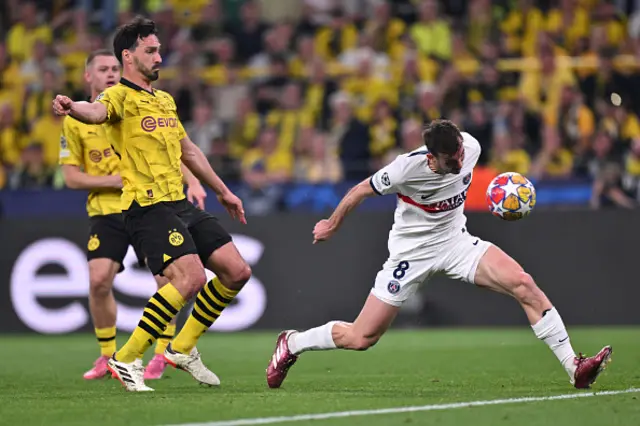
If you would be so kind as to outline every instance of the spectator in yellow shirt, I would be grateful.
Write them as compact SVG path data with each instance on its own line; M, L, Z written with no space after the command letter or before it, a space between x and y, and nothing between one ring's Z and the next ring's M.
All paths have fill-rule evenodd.
M261 128L262 124L260 117L256 111L252 98L246 97L239 101L236 118L232 122L229 131L229 151L232 158L241 159L245 154L255 143Z
M572 86L576 85L576 80L572 70L569 68L565 59L556 57L555 53L545 48L541 53L540 58L540 67L535 69L526 70L521 74L520 85L520 92L523 97L528 108L533 112L540 113L545 117L551 116L558 108L562 88L567 85Z
M524 56L529 56L534 55L537 35L544 25L544 16L540 9L534 6L533 0L519 0L515 6L510 10L505 19L501 22L500 27L501 31L506 35L505 46L507 53L514 55L522 54Z
M550 124L559 126L560 134L565 146L569 148L577 155L586 155L590 148L592 137L595 131L595 118L593 113L584 103L583 96L576 87L570 86L563 86L562 91L560 106L557 112L548 117L546 121Z
M534 178L539 179L544 177L555 178L566 178L570 176L573 169L573 156L570 150L563 146L561 138L557 128L553 126L547 125L543 132L543 139L542 148L532 165L530 174Z
M15 61L22 62L30 58L34 43L39 40L48 45L52 42L52 37L51 29L46 25L39 25L37 19L37 10L35 1L27 1L22 3L21 8L21 20L12 26L7 35L8 52Z
M451 57L451 31L448 23L439 17L438 10L438 3L434 0L423 0L419 6L419 21L411 27L410 33L416 44L419 51L426 55L442 60L449 60Z
M338 183L342 178L342 169L340 161L336 151L331 149L327 145L327 137L322 133L314 131L312 135L309 139L304 141L304 150L302 155L296 160L295 169L295 175L296 181L301 182L314 184L331 183Z
M0 105L0 169L3 165L12 168L19 162L23 136L15 123L13 107L10 104L7 103Z
M31 129L34 123L42 117L49 115L51 108L51 100L55 98L56 94L60 92L61 87L61 82L58 76L51 70L45 69L41 75L41 82L38 87L28 91L24 101L24 113L22 120L27 129Z
M372 118L374 104L382 99L388 101L392 106L396 106L399 94L397 88L381 77L374 73L373 65L373 55L362 55L359 59L358 67L355 74L345 79L342 84L343 91L349 94L358 119L366 123Z
M400 44L401 44L400 37L404 34L406 25L402 20L391 16L391 6L389 1L380 1L375 6L373 18L365 24L364 32L370 36L372 40L372 45L375 50L379 52L385 52L389 55L391 59L399 59L399 53L401 49Z
M606 114L600 123L601 128L609 133L613 138L626 143L633 139L640 137L640 121L635 113L629 109L627 100L623 99L622 104L618 106L616 106L609 104L606 107Z
M319 55L326 60L335 59L343 52L356 46L358 38L358 31L355 25L351 23L348 17L341 8L336 8L332 14L332 18L328 27L321 28L316 35L316 50Z
M531 159L529 155L518 143L519 135L513 135L506 131L495 133L493 140L489 165L499 173L508 172L514 172L519 173L525 176L529 174L531 165Z
M24 88L19 63L9 57L6 46L1 40L0 42L0 104L9 103L12 107L14 111L18 111L21 107L22 100L24 95ZM18 119L17 114L14 114L14 120Z
M311 68L316 57L315 45L312 37L308 35L303 35L298 38L296 48L296 54L289 62L289 67L290 75L294 78L308 78L311 74Z
M369 127L370 139L370 144L369 148L373 161L373 168L379 169L385 166L384 161L386 154L391 150L398 146L399 132L399 126L397 121L394 116L389 104L383 100L377 102L374 108L374 112L373 119Z
M590 18L588 11L574 0L560 0L560 5L550 10L547 17L545 28L549 33L551 33L558 44L571 51L576 47L578 40L589 35Z
M54 166L58 164L59 155L60 137L62 130L63 121L64 117L56 115L50 107L43 116L36 120L28 137L29 143L40 145L42 149L43 159L45 166Z
M294 149L300 130L313 126L313 118L310 113L302 108L301 89L298 83L289 83L284 89L281 96L280 107L272 111L267 115L266 122L268 126L274 128L278 133L278 149L284 151L290 152Z
M274 128L268 127L263 129L258 139L258 145L246 153L242 162L242 173L243 181L249 185L253 190L262 189L268 186L282 184L290 180L293 170L293 157L291 152L278 149L277 131Z

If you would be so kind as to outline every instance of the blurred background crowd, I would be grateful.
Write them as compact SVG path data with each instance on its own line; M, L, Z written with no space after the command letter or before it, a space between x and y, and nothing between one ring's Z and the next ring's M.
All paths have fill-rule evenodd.
M421 146L421 127L434 118L449 118L478 139L484 148L473 183L480 182L477 198L470 194L469 203L479 203L487 182L499 172L517 171L537 181L589 181L593 186L591 206L615 205L632 208L640 199L640 5L638 1L560 0L447 0L102 0L3 0L0 5L0 189L63 188L57 165L61 119L51 114L51 99L60 92L82 100L87 94L83 79L85 55L93 49L110 46L115 27L141 13L159 24L164 64L157 86L174 95L184 127L225 180L240 183L239 191L254 214L280 208L287 186L298 183L321 185L362 180L401 153Z

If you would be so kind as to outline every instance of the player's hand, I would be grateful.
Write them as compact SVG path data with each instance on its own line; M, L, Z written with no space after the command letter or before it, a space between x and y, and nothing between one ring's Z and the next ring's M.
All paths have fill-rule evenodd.
M110 178L112 181L113 187L118 189L122 189L123 188L123 184L121 176L118 174L113 174L115 175L111 175Z
M243 205L242 201L235 195L229 191L226 193L218 196L219 201L225 208L232 218L236 219L245 225L247 222L245 216Z
M335 232L336 228L333 222L327 219L323 219L316 224L313 231L314 238L313 245L319 242L328 240Z
M63 116L68 115L71 111L72 106L73 102L71 99L66 96L61 95L57 95L53 102L53 110L56 115Z
M195 199L197 207L203 210L205 209L205 201L207 194L205 190L202 185L198 182L194 182L193 184L189 184L187 190L187 198L189 202L193 203Z

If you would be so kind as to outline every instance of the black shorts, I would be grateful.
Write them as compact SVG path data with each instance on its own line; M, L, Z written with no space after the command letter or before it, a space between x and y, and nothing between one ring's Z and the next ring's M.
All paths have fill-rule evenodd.
M134 248L146 258L148 266L154 275L160 274L174 260L188 254L198 254L204 265L212 253L232 240L228 232L222 227L214 216L207 212L199 209L185 199L180 201L162 202L148 206L142 207L134 201L130 208L123 212L126 230L131 237Z
M124 271L123 261L127 253L130 243L129 235L125 228L123 216L120 214L110 214L90 217L90 230L89 239L87 245L87 259L90 261L94 259L105 258L115 261L121 265L119 272Z

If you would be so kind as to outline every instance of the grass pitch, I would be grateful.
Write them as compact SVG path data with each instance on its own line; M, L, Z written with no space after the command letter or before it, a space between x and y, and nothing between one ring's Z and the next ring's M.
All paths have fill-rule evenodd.
M230 420L439 404L462 402L586 393L574 389L551 351L526 328L516 329L394 331L385 336L375 348L363 353L333 351L303 354L280 390L269 390L266 385L264 371L274 348L277 333L206 334L199 345L204 362L221 377L222 385L216 388L201 387L184 372L168 369L163 380L147 382L157 392L138 394L126 393L117 380L85 381L81 377L99 353L93 335L73 335L57 337L27 336L0 336L0 425L159 425L219 422ZM285 424L342 425L428 425L449 426L471 424L475 426L515 425L522 426L545 425L640 425L640 392L616 395L476 407L297 421ZM610 391L640 388L640 328L574 328L570 329L574 349L591 355L607 344L614 346L613 361L594 386L592 391ZM127 336L120 334L118 341L121 345Z

